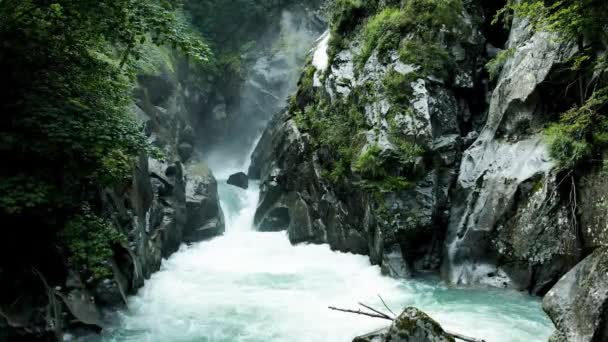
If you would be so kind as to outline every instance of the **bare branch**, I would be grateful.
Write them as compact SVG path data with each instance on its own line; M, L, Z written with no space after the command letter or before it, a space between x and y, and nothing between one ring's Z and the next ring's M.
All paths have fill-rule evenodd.
M394 315L392 316L397 316L387 305L383 299L378 293L377 295L383 304L386 309Z
M356 314L376 318L386 319L387 320L394 321L395 319L362 303L358 303L362 306L376 313L365 312L360 310L356 310L344 309L331 306L328 307L329 309L342 312ZM485 340L467 336L457 333L445 330L444 331L445 333L455 339L458 339L467 342L486 342Z
M360 302L358 304L363 307L376 313L383 316L388 319L394 320L394 317L390 317L390 316L382 312L371 307Z
M356 310L343 309L330 306L328 308L332 310L356 314L363 315L371 317L385 319L393 321L394 320L385 315L379 315L366 312L364 312L360 310L354 311Z

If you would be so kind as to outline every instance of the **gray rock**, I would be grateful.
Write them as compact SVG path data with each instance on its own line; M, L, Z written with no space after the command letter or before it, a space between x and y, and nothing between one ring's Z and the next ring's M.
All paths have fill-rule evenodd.
M608 250L599 248L559 280L559 282L544 296L543 307L554 323L557 330L550 341L556 342L599 342L608 341Z
M412 274L411 268L407 264L400 251L398 246L394 247L392 251L385 249L383 256L381 270L383 275L387 275L394 278L411 278Z
M507 47L515 49L514 56L507 61L492 96L486 124L476 140L463 155L456 185L452 193L452 202L442 268L444 278L454 284L470 284L481 283L494 286L527 289L533 293L542 294L564 273L572 266L572 261L577 259L579 251L578 241L566 207L562 202L556 189L558 182L555 166L549 155L542 134L520 131L524 121L538 133L544 123L535 111L541 104L538 94L544 83L574 51L572 46L544 32L531 33L528 22L515 18Z
M241 172L230 175L227 181L227 184L233 185L244 189L247 189L249 185L249 181L248 177L245 173Z
M291 222L291 219L289 213L289 208L285 207L275 207L268 212L265 216L263 220L257 225L257 230L264 232L271 232L287 230Z
M353 338L353 342L382 342L386 341L387 336L389 328L384 328L379 330L363 335Z
M184 142L184 143L179 144L178 149L178 153L182 162L185 162L189 160L192 155L194 150L193 146L189 143Z
M187 177L185 193L186 199L186 221L184 227L184 241L189 243L193 242L197 242L210 237L222 234L225 230L224 217L219 201L217 189L217 182L206 165L201 163L190 165L187 170Z

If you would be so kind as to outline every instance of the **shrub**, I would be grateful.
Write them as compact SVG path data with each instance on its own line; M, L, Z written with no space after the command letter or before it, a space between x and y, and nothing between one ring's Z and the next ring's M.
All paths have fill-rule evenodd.
M355 170L361 174L364 178L369 179L380 179L386 177L388 174L384 166L384 162L381 156L382 149L377 145L372 145L364 152L360 155L355 164Z
M82 212L69 221L61 233L63 242L67 248L69 265L95 280L103 279L112 275L112 271L109 261L113 255L113 245L118 244L125 241L125 236L117 230L109 220L97 216L93 213L88 205L82 207Z
M509 58L513 57L516 51L515 48L511 48L504 50L500 51L495 58L491 59L486 65L486 69L488 70L491 80L495 80L499 75L504 65Z
M608 119L604 113L605 107L608 102L608 86L597 91L582 105L571 109L560 116L559 122L553 123L544 131L549 144L549 149L551 156L557 160L560 166L570 168L575 167L578 163L587 158L597 149L607 146L608 140Z

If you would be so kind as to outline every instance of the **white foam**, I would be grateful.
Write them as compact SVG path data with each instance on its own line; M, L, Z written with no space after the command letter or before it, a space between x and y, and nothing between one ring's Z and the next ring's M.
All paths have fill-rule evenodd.
M494 290L467 290L449 289L431 282L413 281L399 281L381 276L379 267L370 265L368 257L334 252L324 245L291 245L283 232L273 233L256 232L250 229L257 200L257 186L254 182L247 191L220 183L220 192L228 226L225 236L184 248L163 263L161 271L155 273L142 290L129 301L130 311L121 313L119 322L103 338L107 341L165 341L296 342L351 341L353 337L383 327L387 321L330 311L326 306L356 308L359 301L382 309L377 294L381 294L395 311L406 306L416 306L426 311L449 329L495 342L546 341L552 330L551 324L542 313L539 302L519 293Z

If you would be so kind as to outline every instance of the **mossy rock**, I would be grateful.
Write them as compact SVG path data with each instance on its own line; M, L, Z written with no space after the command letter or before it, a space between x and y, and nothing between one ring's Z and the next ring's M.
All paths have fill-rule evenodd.
M396 342L454 342L455 340L445 332L439 324L423 312L413 307L409 307L403 311L390 327L387 335L385 341Z

